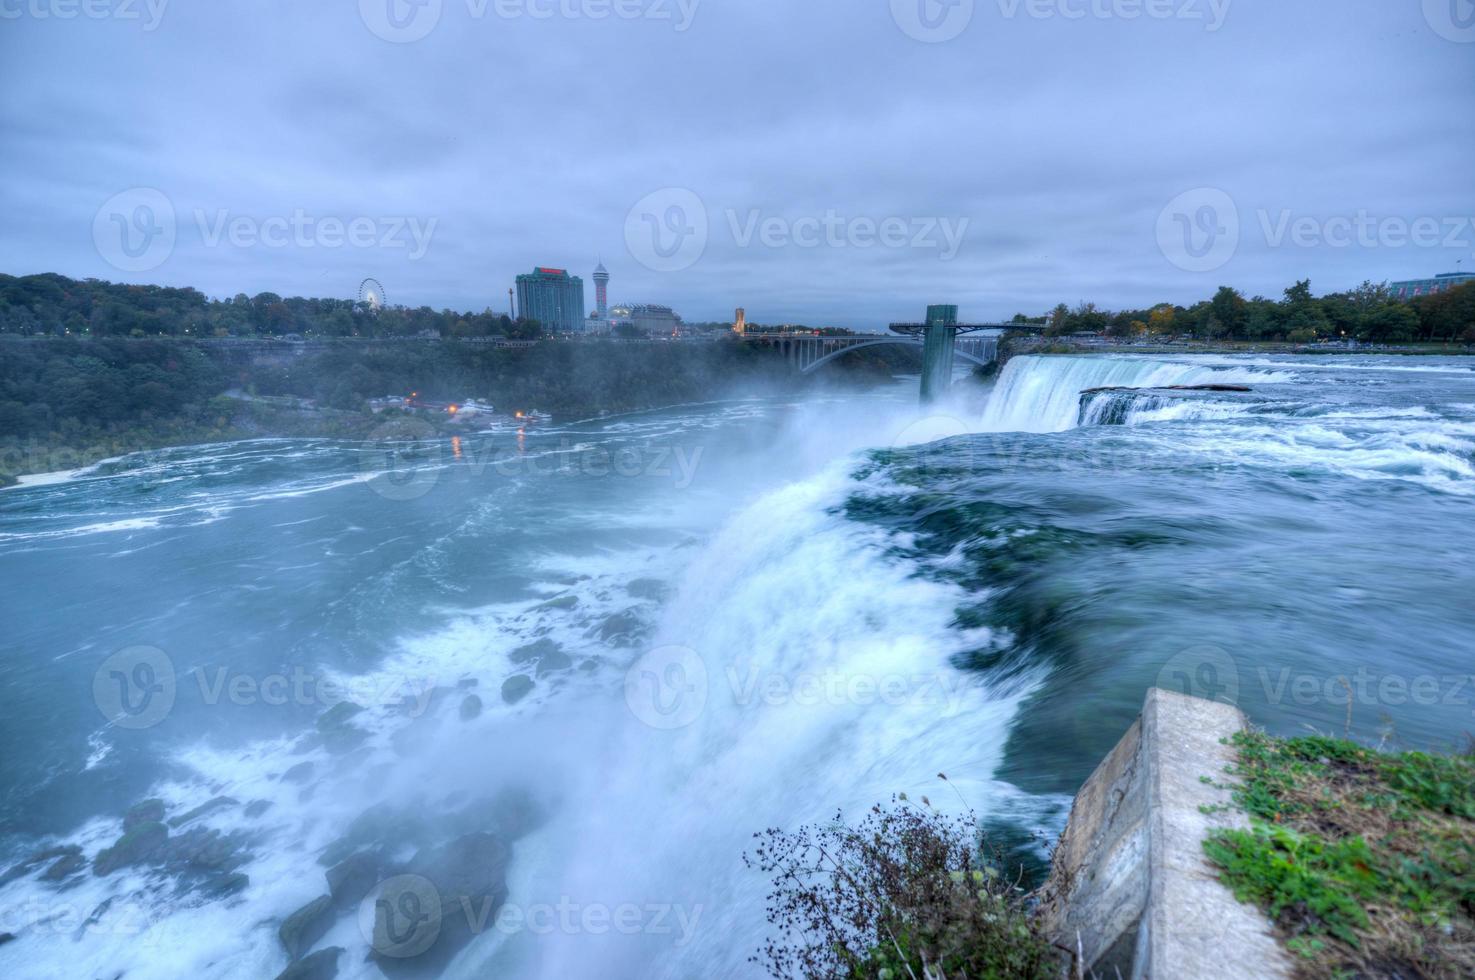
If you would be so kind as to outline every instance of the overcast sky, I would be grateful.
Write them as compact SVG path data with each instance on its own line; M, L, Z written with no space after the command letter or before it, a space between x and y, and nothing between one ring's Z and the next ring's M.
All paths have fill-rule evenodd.
M612 276L612 301L669 303L690 320L728 319L740 304L754 321L869 326L920 315L927 302L955 302L972 321L1090 299L1110 308L1195 300L1223 283L1268 296L1307 276L1318 292L1475 267L1475 6L1467 0L1006 0L587 0L103 0L0 0L1 271L194 286L215 297L268 290L290 295L352 296L366 275L382 281L392 303L505 311L512 277L537 265L564 266L587 279L601 256Z

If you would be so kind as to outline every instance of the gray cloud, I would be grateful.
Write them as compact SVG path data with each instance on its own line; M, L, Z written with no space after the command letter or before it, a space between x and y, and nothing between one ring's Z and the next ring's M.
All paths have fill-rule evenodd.
M0 150L7 162L0 269L197 286L214 296L256 291L348 296L368 274L383 280L395 302L503 310L511 278L537 264L564 265L587 276L602 255L616 300L667 302L691 319L724 318L739 304L756 320L873 326L945 300L982 319L1088 298L1113 307L1198 298L1223 282L1268 295L1305 276L1320 290L1475 266L1475 227L1432 246L1270 242L1263 229L1286 215L1333 229L1335 219L1475 219L1475 193L1467 173L1475 136L1465 104L1475 81L1475 45L1413 3L1234 0L1211 31L1209 0L980 0L957 38L928 44L908 36L889 0L700 0L683 32L672 19L583 16L598 9L680 13L668 0L442 0L433 30L417 42L387 42L366 26L389 1L169 3L152 31L112 0L113 17L59 19L67 0L0 0ZM93 220L106 200L133 187L158 188L173 203L178 233L172 253L147 271L121 272L94 247ZM627 247L626 220L637 201L662 188L689 188L706 208L709 235L700 259L678 271L658 272ZM1160 246L1159 216L1174 197L1200 187L1225 191L1239 219L1239 246L1212 271L1184 271ZM407 247L323 245L321 221L436 222L423 258ZM226 214L256 225L300 215L313 226L314 244L209 244L196 217ZM773 219L792 236L830 215L849 223L844 246L744 243L731 229ZM913 240L928 218L968 223L958 254ZM866 226L898 218L914 231L904 247L860 246ZM1125 17L1160 4L1201 18Z

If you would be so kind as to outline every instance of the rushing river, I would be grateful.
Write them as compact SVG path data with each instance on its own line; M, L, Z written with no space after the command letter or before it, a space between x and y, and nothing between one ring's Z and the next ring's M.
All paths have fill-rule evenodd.
M2 854L0 975L11 977L273 977L288 963L277 934L283 918L325 892L323 859L370 847L387 875L418 851L490 826L511 843L504 906L475 927L445 976L746 976L765 933L765 880L741 862L753 831L861 811L900 792L974 810L1016 843L1059 832L1073 791L1126 728L1153 683L1238 702L1256 722L1280 733L1316 729L1412 747L1451 747L1474 729L1475 359L1337 357L1257 358L1021 357L988 390L928 414L915 406L915 382L873 393L721 402L577 424L541 424L418 444L271 440L138 454L62 481L0 492ZM170 838L191 845L98 876L64 850L27 864L34 851L75 845L88 860L122 836L124 811L148 797L163 800ZM373 894L324 916L314 948L341 946L339 977L376 976ZM1214 384L1252 389L1134 394L1083 389Z

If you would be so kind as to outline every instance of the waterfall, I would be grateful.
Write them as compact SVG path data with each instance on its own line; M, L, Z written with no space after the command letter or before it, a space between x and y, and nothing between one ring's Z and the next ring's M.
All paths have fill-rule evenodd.
M1030 355L1013 358L1006 364L983 410L982 428L989 431L1059 432L1074 428L1082 422L1081 391L1104 387L1148 388L1215 383L1242 384L1267 384L1295 380L1293 374L1238 367L1224 367L1201 363L1114 356L1052 356ZM1085 415L1085 423L1106 424L1128 422L1127 408L1119 405L1114 411L1105 401Z

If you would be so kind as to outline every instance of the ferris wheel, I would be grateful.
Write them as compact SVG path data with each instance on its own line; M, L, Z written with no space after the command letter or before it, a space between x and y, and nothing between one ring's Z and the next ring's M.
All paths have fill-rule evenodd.
M373 310L377 311L387 304L387 298L383 286L376 278L366 278L361 282L358 293L358 301L367 305Z

